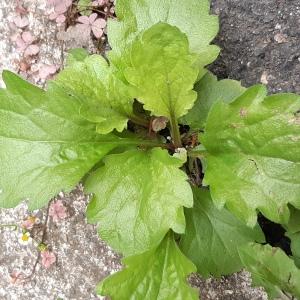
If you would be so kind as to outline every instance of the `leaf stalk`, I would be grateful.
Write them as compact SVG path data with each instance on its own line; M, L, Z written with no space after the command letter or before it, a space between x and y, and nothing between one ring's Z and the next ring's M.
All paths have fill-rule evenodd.
M174 113L171 113L170 124L171 134L175 148L181 148L182 146L181 137L180 133L179 128L176 117L175 117Z
M133 114L129 116L129 119L136 124L146 128L149 128L149 121L148 121L145 119L139 116Z

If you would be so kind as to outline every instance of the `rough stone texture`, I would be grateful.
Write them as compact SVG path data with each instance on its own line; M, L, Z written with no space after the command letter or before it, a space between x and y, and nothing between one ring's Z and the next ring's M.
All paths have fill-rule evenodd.
M248 86L261 82L268 85L270 93L281 92L300 92L300 0L264 0L260 1L254 0L212 0L213 11L220 16L220 21L221 29L216 42L222 49L221 55L217 61L212 67L212 71L216 73L220 78L229 78L241 80L244 85Z
M72 300L94 300L99 299L94 293L96 284L106 276L120 269L120 258L102 241L98 237L95 227L86 223L85 214L87 199L88 198L84 196L81 185L73 192L67 195L61 194L56 199L62 199L67 208L68 218L57 223L55 223L49 218L46 242L51 246L51 250L57 255L57 262L49 269L45 269L38 263L35 275L24 283L20 282L15 284L11 283L10 274L14 271L18 271L22 272L27 276L30 274L37 257L37 243L25 246L19 244L18 239L21 230L15 231L9 228L1 229L0 258L0 300L7 300L31 299L38 300L55 300L59 299ZM23 203L14 209L1 209L0 214L0 222L3 224L16 224L21 225L22 220L28 215L27 206ZM43 217L47 211L44 209L34 212L44 221Z
M68 208L69 218L55 225L50 219L47 241L58 258L56 265L47 271L39 265L32 280L22 284L11 284L9 274L15 270L29 274L38 253L34 245L24 247L18 244L18 231L0 228L0 299L7 300L55 300L59 298L67 300L93 300L98 298L93 291L97 282L110 273L117 271L121 267L119 257L103 242L98 238L95 227L86 224L84 213L87 199L80 186L72 194L57 196L64 201ZM221 18L221 31L216 41L222 48L222 53L219 59L211 68L221 78L229 77L240 80L247 86L259 82L267 83L271 92L280 91L300 91L300 64L299 59L300 45L299 41L300 31L300 0L213 0L213 9ZM63 65L64 49L73 45L66 36L67 45L57 39L58 27L45 16L45 0L27 0L30 11L30 29L39 37L40 53L37 58L30 61L37 70L40 63ZM260 289L250 288L251 282L248 273L242 272L222 279L202 280L198 277L193 277L192 284L200 288L203 300L267 300L266 294ZM14 0L0 0L0 70L7 68L17 72L21 58L10 38L15 30L8 26L14 15ZM26 204L23 203L14 209L0 209L0 224L20 223L28 213ZM31 81L42 84L32 71L28 77ZM46 209L35 212L43 218Z
M36 83L40 83L36 75L36 72L42 64L54 64L58 66L61 66L63 62L63 54L62 50L63 44L55 38L58 29L55 23L49 22L45 12L46 3L45 0L24 1L29 12L28 16L29 20L29 25L27 29L29 31L37 38L40 48L40 52L37 57L29 59L24 59L17 50L15 43L11 40L14 34L22 32L22 30L14 27L13 24L13 18L18 15L15 11L16 1L6 0L0 0L0 72L4 69L9 69L21 73L22 76ZM32 72L25 73L19 70L21 60L22 61L32 64Z

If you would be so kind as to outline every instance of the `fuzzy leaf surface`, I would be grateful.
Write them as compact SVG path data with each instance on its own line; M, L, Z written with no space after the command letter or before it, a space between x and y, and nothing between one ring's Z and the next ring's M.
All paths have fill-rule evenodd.
M80 112L83 117L92 122L97 123L97 131L101 134L107 134L115 129L121 133L127 125L128 118L132 111L133 99L130 93L130 88L117 78L104 58L99 55L87 56L84 60L73 61L71 65L62 71L57 78L56 83L69 92L71 96L79 100L81 104Z
M238 217L246 221L248 225L255 226L257 217L257 210L261 211L268 219L278 223L287 224L289 217L288 203L300 209L300 96L292 94L280 94L266 97L266 88L259 85L251 88L233 102L229 104L220 101L214 105L209 113L205 132L201 139L208 153L206 159L207 168L205 174L204 183L210 186L211 193L213 201L220 207L224 205Z
M187 0L183 1L171 0L124 0L116 2L116 8L117 20L109 20L108 25L108 32L109 42L113 50L110 57L120 55L133 40L138 35L152 26L160 22L166 23L179 28L181 32L186 33L191 51L198 54L201 59L199 62L199 69L215 60L219 52L219 48L214 45L209 45L211 41L215 38L219 28L218 17L210 14L210 2L207 0ZM204 75L204 70L202 69L200 76Z
M160 116L164 116L170 119L176 119L185 114L193 105L196 98L196 92L193 91L193 86L196 80L199 70L195 65L196 56L191 54L188 45L188 41L185 35L178 30L178 28L160 22L152 27L135 40L126 56L124 58L126 66L124 73L127 81L136 89L136 98L143 103L145 109L151 111L153 115Z
M213 203L208 190L194 188L194 208L186 209L185 213L187 222L186 227L186 233L182 236L180 247L184 254L194 262L197 267L198 272L203 276L207 277L211 275L218 277L239 271L242 267L238 252L238 247L249 242L260 241L264 241L263 233L258 227L254 229L249 228L233 215L225 208L218 210Z
M86 190L95 194L87 210L88 222L99 223L99 230L101 237L113 247L128 256L146 251L158 245L170 228L179 233L183 233L185 229L185 220L183 206L191 207L193 203L192 191L187 181L187 176L178 168L182 165L181 161L169 155L167 151L157 148L147 151L135 150L106 157L104 161L105 166L99 169L87 179Z
M216 76L209 72L196 84L194 89L197 93L197 99L192 109L182 118L183 123L189 125L193 129L204 129L206 122L207 117L211 107L215 102L222 101L226 103L229 103L242 94L246 89L242 87L239 81L227 79L222 80L218 81Z
M68 190L72 189L89 170L111 150L124 141L114 135L102 136L96 133L95 126L81 117L78 112L80 104L69 97L67 93L53 83L46 92L28 83L12 73L5 70L3 76L7 89L0 89L0 165L2 172L0 178L0 207L15 207L21 200L29 199L29 208L34 209L41 207L54 196L63 189Z
M281 294L281 290L300 298L300 270L295 266L294 261L287 256L281 249L272 247L268 245L250 244L251 245L244 246L239 249L240 256L243 263L247 270L251 272L254 285L259 286L263 286L266 290L271 298L277 297Z
M173 238L172 234L168 234L161 243L155 248L149 251L139 255L133 256L123 259L125 269L112 275L106 279L98 286L97 291L100 295L109 295L112 300L126 300L130 299L141 300L180 300L184 299L195 300L199 298L197 290L190 287L187 282L187 276L191 273L196 271L195 266L182 254Z

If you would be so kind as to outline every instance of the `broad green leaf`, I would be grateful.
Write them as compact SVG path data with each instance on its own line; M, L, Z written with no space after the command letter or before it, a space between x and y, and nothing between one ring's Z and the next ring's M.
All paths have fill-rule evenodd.
M298 268L300 268L300 210L293 208L295 207L290 207L290 218L288 224L284 226L287 231L285 235L290 238L291 242L291 249L293 256L294 261Z
M251 245L244 246L239 249L240 256L243 263L247 270L251 272L252 274L253 283L257 286L263 286L266 290L271 298L275 298L281 294L281 290L300 298L300 270L295 265L292 259L290 259L280 248L273 248L269 245L249 244Z
M209 45L211 41L215 38L219 28L218 21L218 17L209 14L210 8L210 4L208 0L187 0L183 1L173 0L123 0L116 3L116 8L117 20L109 20L108 25L108 32L109 42L113 50L111 56L116 55L120 55L133 40L138 35L145 30L160 22L166 23L170 25L178 27L187 36L191 51L198 54L201 59L198 67L202 67L214 61L218 55L219 51L218 47L213 45ZM205 74L202 69L201 76Z
M89 121L97 123L97 131L102 134L109 133L115 129L120 132L126 128L128 119L132 112L133 99L130 93L130 89L121 81L115 76L105 59L101 56L97 55L93 55L86 58L82 61L73 62L71 66L68 67L60 73L56 81L61 87L69 92L71 96L79 100L81 104L80 114Z
M300 210L295 208L292 206L289 207L290 213L290 217L287 224L283 224L283 225L288 232L293 233L300 232Z
M101 136L95 132L95 126L82 118L78 113L80 104L69 97L65 91L52 84L46 92L28 83L12 73L5 71L2 76L8 89L0 89L0 167L2 171L0 178L0 207L14 207L22 200L29 199L29 208L34 209L41 207L51 198L63 189L68 190L72 189L87 172L104 156L119 144L123 144L123 139L119 138L114 135Z
M112 300L127 300L131 299L140 300L194 300L199 299L197 290L188 286L187 278L188 274L196 271L195 267L180 251L174 240L172 235L168 234L161 243L155 248L149 251L139 255L130 257L123 259L125 269L108 277L98 286L97 291L100 295L109 295Z
M200 138L208 153L206 159L207 166L204 179L204 183L210 186L211 193L213 201L221 208L225 203L229 210L252 226L256 224L257 210L261 211L267 218L277 223L287 224L289 217L288 203L300 209L300 117L299 113L300 105L300 96L292 94L280 94L266 97L267 93L265 87L258 85L249 89L230 105L220 101L214 105L209 113L204 135Z
M197 267L198 272L203 276L207 277L211 275L219 277L239 271L242 267L238 252L238 247L244 244L255 241L260 242L264 241L263 233L258 227L253 230L245 225L228 211L224 208L218 210L214 205L212 201L208 190L194 188L194 207L186 210L186 232L181 238L180 247L184 254L194 262Z
M82 48L74 48L69 51L68 50L67 62L67 66L71 66L74 63L79 62L83 62L89 55L88 51L86 49Z
M167 24L159 23L143 33L140 37L135 40L128 52L127 57L123 57L126 61L125 76L127 80L136 90L136 98L144 104L144 108L151 111L155 116L164 116L170 119L176 119L183 115L192 107L196 97L196 93L192 90L198 74L198 69L195 65L196 56L190 53L186 36L176 28Z
M287 236L290 238L291 242L291 249L296 266L300 269L300 230L299 232L293 233L287 232L286 235Z
M205 126L206 120L210 109L215 102L222 101L226 103L230 103L231 102L243 93L246 89L242 87L239 81L231 80L227 79L218 81L216 76L209 72L195 85L194 89L197 93L197 99L192 109L182 118L182 122L189 125L193 129L203 129Z
M170 228L179 233L183 233L185 229L185 221L183 207L191 207L193 203L193 197L191 189L187 181L187 176L178 168L182 165L181 161L169 155L167 151L158 148L146 151L140 150L129 151L121 154L111 155L105 158L105 165L90 176L86 183L86 191L94 193L94 197L88 207L87 212L88 222L99 223L99 230L101 237L113 247L128 256L146 251L159 244Z

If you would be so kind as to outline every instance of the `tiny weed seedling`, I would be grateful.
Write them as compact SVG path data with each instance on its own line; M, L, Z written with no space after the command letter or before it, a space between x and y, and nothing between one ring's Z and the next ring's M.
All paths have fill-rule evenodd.
M88 222L99 224L99 235L111 246L124 255L124 269L105 279L97 288L98 294L110 296L112 300L144 299L151 300L198 299L198 291L189 286L187 276L195 271L205 277L227 275L245 268L252 273L254 284L264 286L271 298L282 295L300 297L300 96L288 93L268 96L264 85L256 85L247 89L234 80L219 80L204 67L216 60L220 48L210 44L218 30L218 18L209 14L209 2L205 0L161 0L118 0L116 8L117 19L108 21L108 37L111 48L106 58L99 55L88 56L83 49L70 52L67 66L48 86L46 91L32 85L6 70L2 75L7 88L0 90L0 162L1 166L0 189L0 207L13 207L27 198L30 209L40 208L61 190L70 191L81 179L92 198L87 209ZM257 222L258 215L282 226L291 242L291 255L266 243L264 235Z

